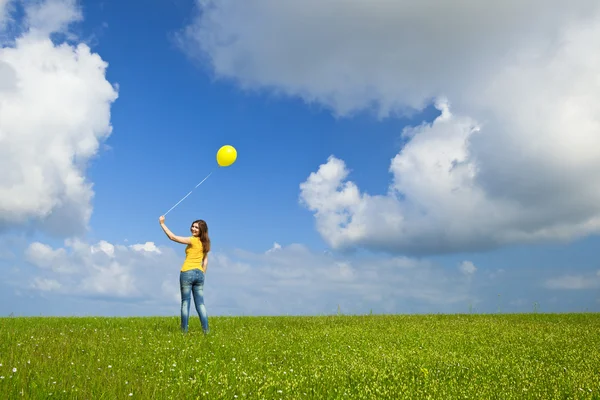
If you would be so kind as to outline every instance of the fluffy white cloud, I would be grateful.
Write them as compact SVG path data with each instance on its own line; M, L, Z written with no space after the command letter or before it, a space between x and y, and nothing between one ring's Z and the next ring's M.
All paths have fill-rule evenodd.
M266 88L321 103L342 114L374 106L383 114L408 107L421 107L440 94L462 93L466 88L481 90L479 83L491 79L511 63L517 50L536 52L542 57L551 54L560 39L560 32L569 21L586 18L592 22L599 3L593 0L540 0L483 2L476 0L444 3L434 0L420 2L376 0L310 0L294 3L269 0L197 0L199 10L196 20L181 32L180 42L189 53L207 60L217 76L237 81L243 88L256 89Z
M283 247L279 244L280 243L275 242L272 248L266 251L267 254L272 252L277 251Z
M350 171L342 160L332 157L300 185L302 203L315 213L317 228L328 243L335 248L342 248L357 244L373 248L420 253L465 250L473 250L489 245L489 241L502 242L504 231L499 229L514 222L507 219L514 211L500 200L495 204L491 204L484 191L474 183L476 167L468 161L467 139L479 129L469 118L455 118L448 109L447 104L440 102L441 115L431 124L405 130L404 134L412 139L392 161L390 168L394 178L386 195L371 195L361 192L355 184L347 179Z
M464 261L460 264L459 268L462 273L466 275L472 275L477 271L477 267L470 261Z
M177 268L181 261L170 249L159 250L154 243L136 244L130 246L116 245L103 241L91 245L79 240L68 239L65 243L65 247L54 249L49 245L37 242L31 243L25 251L26 260L38 269L38 274L32 284L37 289L75 296L132 299L143 301L163 301L178 296L177 277Z
M67 32L67 28L71 23L81 21L83 18L81 11L78 7L77 0L45 0L37 3L33 3L26 8L26 22L30 30L30 34L38 35L43 38L47 37L51 34L57 32Z
M69 261L67 254L65 249L61 248L55 250L49 246L38 242L33 242L27 249L25 254L26 260L40 268L51 270L58 273L72 273L77 271L77 266Z
M133 249L139 251L143 251L147 252L152 253L162 254L161 250L152 242L147 242L143 244L136 244L129 246Z
M52 234L73 235L84 231L92 211L91 200L93 196L92 184L85 177L86 164L98 153L100 144L111 134L110 108L118 93L105 77L106 63L85 44L70 45L66 43L56 44L48 36L53 33L69 33L65 30L69 24L80 19L81 15L73 0L47 0L40 2L26 3L23 35L0 49L0 168L3 172L0 176L0 227L31 224Z
M198 1L201 12L180 37L185 50L208 61L217 77L231 79L246 89L265 89L319 103L341 116L372 108L382 117L421 109L435 99L442 115L432 123L406 129L403 134L409 142L389 165L392 178L388 193L369 196L347 179L350 173L343 161L332 157L301 185L301 199L315 214L319 231L330 245L337 248L357 246L413 253L479 250L517 242L548 240L567 240L600 231L600 58L600 3L594 0L548 1L539 0L491 2L468 0L445 5L439 2L373 1L312 0L296 4L266 0L232 1Z
M548 160L532 161L521 169L514 169L515 158L510 150L499 155L489 154L483 159L477 153L478 145L487 146L486 142L475 142L472 138L485 133L470 119L455 117L443 103L439 107L443 112L433 123L406 130L404 134L412 138L402 150L391 162L390 168L393 178L388 194L372 196L361 192L355 184L347 179L350 172L343 161L332 157L300 185L302 203L315 212L318 230L327 242L336 249L359 245L372 248L413 253L435 253L459 251L475 251L513 243L546 240L566 240L600 231L600 144L593 151L598 151L598 157L594 161L574 158L561 169L547 164L546 170L540 169L538 163L550 164L550 160L557 160L560 156L547 154ZM486 170L501 155L506 155L504 164L498 162L496 171ZM592 131L587 132L588 137L600 136L600 129L597 135ZM571 149L574 154L581 151L575 147ZM563 148L567 152L569 143L564 143Z

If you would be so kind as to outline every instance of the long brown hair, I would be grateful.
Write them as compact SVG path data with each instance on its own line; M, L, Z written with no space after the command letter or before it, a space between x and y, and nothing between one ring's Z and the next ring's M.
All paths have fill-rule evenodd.
M203 220L200 219L193 222L192 225L197 222L199 229L199 238L203 246L203 250L204 256L210 251L211 243L208 232L208 228L207 223Z

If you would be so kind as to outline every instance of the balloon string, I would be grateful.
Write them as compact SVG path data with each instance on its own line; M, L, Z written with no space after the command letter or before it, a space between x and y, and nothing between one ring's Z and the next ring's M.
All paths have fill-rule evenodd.
M178 205L186 198L191 194L193 190L202 184L214 171L215 170L213 170L200 182L185 196L170 209L164 214L165 216Z

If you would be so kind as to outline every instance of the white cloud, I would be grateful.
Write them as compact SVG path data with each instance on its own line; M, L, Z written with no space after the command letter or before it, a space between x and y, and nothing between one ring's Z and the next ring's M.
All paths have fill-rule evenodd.
M600 44L600 3L594 0L552 1L533 0L484 3L472 0L446 5L429 1L412 4L402 1L310 1L296 4L266 0L232 1L200 1L198 18L182 32L180 43L188 53L208 61L216 77L234 80L241 87L300 97L308 102L321 104L341 116L371 108L381 116L420 110L435 98L442 115L432 123L406 129L403 133L408 143L389 165L392 178L388 192L377 196L364 193L348 178L350 173L342 160L332 157L301 185L301 199L315 214L320 234L335 249L357 246L400 252L427 253L478 250L514 243L547 240L568 240L600 231L600 56L596 50Z
M143 244L136 244L129 246L132 249L139 252L155 253L160 254L162 253L160 249L152 242L147 242Z
M66 32L68 26L74 22L78 22L82 20L83 16L79 8L76 0L46 0L30 4L26 10L26 21L31 33L46 39L51 34L57 32Z
M268 252L265 253L270 253L278 250L281 249L281 245L279 243L275 242L272 248L266 251Z
M177 277L181 260L169 249L160 250L153 242L128 246L118 245L103 241L91 245L79 240L70 239L65 241L65 247L54 249L49 245L37 242L31 243L25 251L26 260L38 268L40 274L34 283L36 287L66 295L132 299L158 301L178 295ZM164 284L172 279L176 285ZM165 287L171 292L165 293Z
M462 273L466 275L472 275L477 271L477 267L470 261L464 261L460 264L459 268Z
M553 180L547 171L532 171L538 168L535 163L499 178L498 172L485 172L485 165L495 159L493 155L480 160L473 154L477 145L471 142L471 138L484 133L470 119L456 117L450 113L446 104L441 103L440 108L444 113L433 122L404 132L412 138L391 162L390 168L393 178L388 194L372 196L362 192L348 177L351 172L342 160L332 157L300 185L302 203L315 213L318 229L324 239L334 248L343 248L358 245L378 249L414 253L436 253L456 251L474 251L513 243L546 240L566 240L600 231L600 172L597 180L582 180L580 175L594 163L598 164L596 171L600 170L600 152L596 161L573 161L561 171L556 171ZM513 170L513 158L510 152L504 164L497 164L498 169ZM499 191L505 180L512 182ZM487 180L484 174L495 175ZM548 155L550 160L559 156Z
M477 0L469 0L444 4L434 0L417 2L377 0L311 0L295 3L266 0L197 0L199 10L196 20L180 33L180 43L189 54L205 59L211 66L216 76L235 80L242 87L252 89L269 89L326 105L340 114L375 106L381 114L407 107L420 108L437 95L463 92L465 88L480 90L478 83L489 79L505 68L518 49L551 52L566 21L588 17L599 7L595 0L575 0L567 3L561 0L514 0L483 3Z
M92 254L100 252L102 252L109 256L114 256L115 246L103 240L94 245L90 246L90 250Z
M85 230L92 211L91 200L93 196L92 184L85 177L86 164L97 154L100 145L111 133L110 106L117 97L116 89L105 79L106 63L85 44L54 44L47 35L58 31L65 33L68 24L82 17L74 1L49 0L26 4L27 30L10 45L0 47L0 169L5 172L0 177L0 227L32 225L51 234L68 236L81 233Z
M34 242L29 245L25 252L26 260L40 268L49 269L57 273L64 273L66 274L76 272L76 266L68 260L67 254L65 249L61 248L55 250L51 247L45 244L37 242Z

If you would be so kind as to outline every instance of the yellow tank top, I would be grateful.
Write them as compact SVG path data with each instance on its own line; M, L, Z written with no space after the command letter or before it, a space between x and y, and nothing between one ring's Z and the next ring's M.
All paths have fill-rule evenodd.
M203 246L199 238L191 235L190 239L191 243L187 245L185 251L186 257L181 269L181 272L188 271L194 269L199 269L205 272L204 268L202 264L203 258Z

